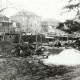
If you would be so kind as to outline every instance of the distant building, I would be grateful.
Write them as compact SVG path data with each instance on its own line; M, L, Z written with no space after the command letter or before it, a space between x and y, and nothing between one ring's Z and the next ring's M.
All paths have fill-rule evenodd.
M2 35L5 31L5 33L9 33L12 26L12 22L11 21L7 16L0 14L0 32Z
M43 20L41 23L43 32L45 33L49 33L54 32L54 28L55 30L56 28L59 24L59 21L53 19L49 19L47 20Z
M17 28L20 28L22 32L31 32L33 35L37 29L39 33L40 31L41 33L41 17L31 12L28 12L24 10L20 11L22 12L19 12L13 16L11 16L11 19L16 22L19 23L19 27Z
M47 20L42 21L42 24L41 22L43 33L44 33L46 38L49 39L51 39L53 42L53 38L59 38L60 37L61 38L69 36L68 35L66 32L56 28L59 26L59 21L52 19Z
M12 27L11 32L14 33L12 32L19 33L20 33L20 24L17 22L13 20L12 21Z

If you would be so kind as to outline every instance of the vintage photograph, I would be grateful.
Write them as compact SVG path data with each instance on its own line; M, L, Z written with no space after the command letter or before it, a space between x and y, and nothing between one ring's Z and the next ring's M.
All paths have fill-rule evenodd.
M80 0L0 0L0 80L80 80Z

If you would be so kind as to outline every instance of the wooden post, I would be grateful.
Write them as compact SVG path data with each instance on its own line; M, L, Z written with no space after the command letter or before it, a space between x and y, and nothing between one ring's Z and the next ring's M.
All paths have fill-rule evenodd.
M67 36L67 44L68 42L68 34Z
M3 33L3 37L2 41L6 40L5 39L5 26L4 24Z
M19 42L21 45L21 34L20 32Z
M20 35L19 40L19 44L21 44L22 33L21 32L21 25L20 27Z
M42 34L40 35L41 41L41 49L42 47Z
M36 51L37 49L37 32L35 30L36 36Z

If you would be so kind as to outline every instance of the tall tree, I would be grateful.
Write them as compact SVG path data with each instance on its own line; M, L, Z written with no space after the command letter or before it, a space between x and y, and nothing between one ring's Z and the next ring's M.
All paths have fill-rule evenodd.
M56 28L58 28L69 33L77 32L80 31L80 23L77 22L72 20L67 20L66 22L62 23L60 23L58 27ZM63 28L65 27L64 24L68 27L67 29Z
M67 9L68 11L66 12L70 12L72 10L76 10L77 11L76 16L80 15L80 0L69 0L67 5L65 7L64 6L62 10ZM64 11L64 13L65 13L65 12Z
M75 21L75 19L79 20L80 18L80 0L68 0L68 4L67 4L62 8L63 12L62 11L63 16L66 12L68 13L72 11L75 11L76 13L75 18L71 19L73 20L68 20L65 22L59 25L61 26L62 24L66 24L68 28L69 29L65 30L66 31L70 33L71 33L75 32L80 31L80 21L78 22L79 21ZM59 28L62 28L64 31L64 28L63 27L65 26L61 27ZM64 12L64 10L65 10L65 11ZM72 13L72 15L73 15L73 14Z

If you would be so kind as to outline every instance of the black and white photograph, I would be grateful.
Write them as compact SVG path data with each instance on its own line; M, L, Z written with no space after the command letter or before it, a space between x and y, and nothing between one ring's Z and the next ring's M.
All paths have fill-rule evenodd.
M80 0L0 0L0 80L80 80Z

